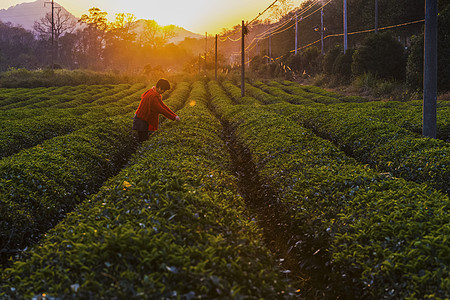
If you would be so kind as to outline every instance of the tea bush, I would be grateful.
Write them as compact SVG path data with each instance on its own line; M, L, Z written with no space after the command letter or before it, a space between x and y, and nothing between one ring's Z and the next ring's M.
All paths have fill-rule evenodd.
M12 252L24 247L37 239L41 233L53 226L69 211L78 203L87 196L97 191L104 181L118 172L131 154L135 150L137 145L131 131L132 111L118 116L105 117L100 121L92 120L91 125L85 127L66 135L56 137L45 141L41 144L21 151L16 154L0 160L1 184L0 203L1 207L0 230L1 241L0 248L2 252ZM189 86L180 84L180 89L173 92L173 99L168 99L167 104L174 109L182 105L189 91Z
M236 139L249 150L264 182L277 192L278 197L268 203L261 203L260 207L274 207L279 217L272 221L280 226L279 236L285 235L291 250L297 257L300 269L311 278L309 284L322 288L321 297L338 297L362 299L448 297L448 257L445 250L448 246L445 237L450 233L448 208L450 204L448 197L426 185L420 185L379 173L348 157L330 142L319 138L310 131L289 120L278 112L299 107L282 103L272 105L272 112L267 107L234 106L221 107L224 118L230 125L236 127ZM226 100L217 101L213 98L213 105L226 106Z
M277 299L292 298L294 293L291 287L285 282L271 255L263 244L261 232L243 208L243 200L238 194L235 178L225 168L231 162L225 143L220 139L221 125L207 108L207 93L203 82L195 82L186 107L178 112L184 124L165 123L162 130L145 142L126 168L106 184L98 194L92 196L47 235L41 245L24 254L26 259L3 271L0 296L13 298L19 295L29 298L45 294L49 297L93 299L100 298L153 299L232 298L264 298Z

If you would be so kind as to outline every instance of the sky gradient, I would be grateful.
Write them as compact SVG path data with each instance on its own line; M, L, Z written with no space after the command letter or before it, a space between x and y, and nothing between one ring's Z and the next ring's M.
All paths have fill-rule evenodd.
M246 21L250 21L271 4L274 0L177 0L130 0L126 1L120 0L54 0L64 7L77 17L88 13L89 8L96 7L108 13L108 18L114 19L116 13L132 13L139 19L153 19L161 25L167 25L171 24L183 27L188 30L202 34L206 32L213 34L221 32L224 28L229 29L236 25L240 24L242 20ZM25 2L35 2L28 0L0 0L0 9L6 9L17 4ZM292 0L294 7L299 5L303 0ZM267 17L266 13L263 17Z

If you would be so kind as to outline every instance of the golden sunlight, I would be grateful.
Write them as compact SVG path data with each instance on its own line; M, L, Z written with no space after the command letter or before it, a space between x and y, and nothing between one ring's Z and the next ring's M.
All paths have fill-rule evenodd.
M75 2L70 0L59 0L58 3L70 10L78 17L87 12L89 8L96 7L108 13L108 19L113 20L116 13L130 13L136 16L137 19L155 20L159 25L174 25L182 27L193 32L203 34L207 32L210 34L220 33L223 29L229 29L236 25L240 24L242 20L249 21L255 17L274 1L272 0L249 0L245 1L237 0L194 0L190 1L180 0L153 1L137 0L122 1L114 0L98 0L94 1L88 0L80 0ZM292 3L297 7L303 0L294 0Z

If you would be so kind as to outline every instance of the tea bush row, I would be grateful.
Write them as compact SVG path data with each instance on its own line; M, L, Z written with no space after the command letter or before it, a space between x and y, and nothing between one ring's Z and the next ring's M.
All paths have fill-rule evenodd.
M2 89L2 93L0 96L0 105L1 107L13 104L17 102L26 101L38 95L46 94L47 92L51 92L55 90L55 88L44 88L40 87L42 88L28 89L24 88L12 89Z
M262 89L256 87L246 82L245 87L245 94L255 98L260 101L264 104L270 104L277 103L283 101L283 98L275 96L269 93L268 93Z
M379 119L382 121L394 124L420 135L422 134L423 109L421 105L416 105L411 101L407 102L389 101L390 102L373 101L373 102L349 104L349 103L332 105L342 110L342 113L352 114L352 111L356 111L360 115L364 114L370 117L374 117ZM446 101L439 101L437 107L437 138L449 142L450 140L450 107L441 104Z
M265 183L279 196L268 203L259 203L260 207L273 207L279 217L272 222L280 226L279 236L285 236L291 255L295 255L304 276L310 278L305 284L303 297L363 299L422 299L430 297L437 299L448 299L450 291L448 245L447 237L450 233L449 198L425 184L421 185L379 173L347 156L329 141L319 138L312 131L302 127L276 112L270 111L268 107L230 106L223 95L214 97L211 105L220 107L219 112L224 111L223 118L235 128L237 141L250 151L259 173Z
M27 107L32 108L49 107L78 98L85 99L85 101L90 101L116 93L130 87L130 85L124 84L115 87L98 85L92 86L67 87L53 88L39 88L29 89L25 92L18 91L10 94L7 98L0 102L2 110Z
M303 97L304 98L309 99L317 103L328 104L338 103L342 102L342 100L334 97L324 95L309 91L302 86L298 84L290 85L284 85L275 81L272 81L268 83L273 86L277 87L291 94Z
M366 98L358 96L343 96L333 92L329 92L319 87L311 86L304 86L294 82L288 81L284 81L283 84L272 80L269 84L280 88L292 94L301 96L312 100L317 103L330 104L342 102L365 102L369 101Z
M107 96L105 100L100 99L96 101L97 106L81 105L75 108L57 109L47 109L37 116L8 120L0 120L0 128L2 129L0 133L0 158L11 155L22 149L30 147L51 138L69 133L82 127L103 121L105 118L124 114L136 109L140 96L144 90L140 84L134 87L126 90L113 96ZM20 111L25 114L31 109L22 108Z
M88 103L100 98L108 96L130 88L130 85L124 84L116 86L109 85L97 86L91 86L63 87L57 88L61 92L55 93L57 91L50 88L45 88L48 90L43 94L47 97L52 98L56 95L56 98L63 98L56 104L51 102L55 100L47 100L37 103L40 107L30 107L26 108L22 107L12 108L8 109L0 108L0 120L20 120L45 114L50 110L58 108L78 107L84 103ZM35 89L26 89L35 96L41 93ZM21 103L20 96L12 102L17 104ZM63 102L70 102L68 105Z
M296 104L310 104L314 103L314 101L310 99L304 97L300 95L291 94L285 91L279 87L268 85L260 81L253 81L252 84L256 87L278 98L280 98L284 100L285 101Z
M38 238L40 234L55 224L82 199L95 192L102 185L105 180L118 172L137 146L131 131L133 112L117 116L109 117L66 135L50 139L37 146L23 150L14 155L3 158L0 162L0 171L2 175L0 187L0 203L1 207L0 226L0 252L12 252L22 248ZM167 104L172 107L180 105L185 99L189 91L188 87L180 85L180 92L175 91L172 99L168 99Z
M26 260L16 262L12 268L4 270L0 287L0 296L10 299L20 296L28 298L45 294L49 297L88 299L227 299L261 298L274 299L292 298L292 290L282 277L272 257L262 243L262 233L243 210L243 200L238 194L235 177L226 169L231 162L225 144L220 138L222 130L220 123L207 108L207 93L203 82L195 82L186 106L178 112L183 123L170 122L163 124L162 129L145 142L126 168L104 185L99 193L91 197L50 232L46 236L40 245L25 253Z
M352 110L348 112L331 106L322 107L302 106L298 107L286 105L279 105L280 111L286 109L285 114L289 115L291 119L313 130L321 136L332 141L347 153L364 163L368 164L381 171L388 172L394 176L421 183L426 183L448 194L450 190L450 158L448 154L450 150L450 144L441 140L424 138L394 124L384 122L367 114L364 110Z
M131 85L126 84L122 84L113 87L107 86L102 87L97 93L93 91L91 92L78 92L70 94L69 93L56 96L51 96L51 99L31 105L25 107L28 108L35 108L33 109L44 107L64 108L71 107L77 107L79 104L81 99L85 101L81 103L90 103L100 99L108 98L114 95L120 94L124 95L133 93L135 91L140 88L144 88L144 85L139 84Z
M221 83L223 87L225 90L229 95L236 103L244 104L250 104L259 105L262 103L261 102L252 97L247 96L241 97L241 88L236 86L230 81L225 81Z

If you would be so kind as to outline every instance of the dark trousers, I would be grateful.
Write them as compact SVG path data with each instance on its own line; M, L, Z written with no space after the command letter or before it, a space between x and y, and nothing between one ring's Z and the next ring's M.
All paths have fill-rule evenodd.
M138 135L138 141L141 143L149 139L149 136L153 134L155 132L153 131L137 131Z
M133 124L132 128L133 130L137 130L138 136L138 141L142 143L143 142L149 139L149 134L153 133L153 131L148 131L148 123L145 121L140 119L135 115L133 119Z
M138 141L141 143L147 140L148 140L149 134L149 132L147 131L139 131L137 132L138 134Z

